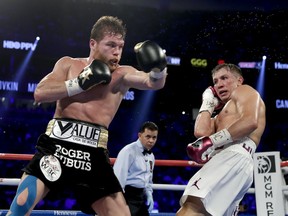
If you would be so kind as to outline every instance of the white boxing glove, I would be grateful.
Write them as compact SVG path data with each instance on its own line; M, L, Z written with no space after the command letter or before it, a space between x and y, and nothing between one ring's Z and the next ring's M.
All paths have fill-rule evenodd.
M221 103L217 96L215 91L212 86L210 86L203 92L202 97L202 104L199 110L199 114L200 113L204 111L208 111L212 116L212 114L217 106L217 109Z

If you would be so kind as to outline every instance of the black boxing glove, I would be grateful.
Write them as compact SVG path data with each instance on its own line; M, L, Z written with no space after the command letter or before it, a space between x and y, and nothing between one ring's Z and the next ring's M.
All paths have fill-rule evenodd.
M111 80L111 73L108 66L103 62L97 59L93 60L91 64L85 67L81 72L78 77L65 81L66 86L68 94L68 96L72 96L80 93L93 87L94 86L101 84L109 84Z
M163 77L166 73L166 68L167 64L166 55L162 48L156 43L148 40L146 40L135 45L134 50L136 54L136 58L139 66L142 71L146 72L150 72L150 76L155 79L159 79Z

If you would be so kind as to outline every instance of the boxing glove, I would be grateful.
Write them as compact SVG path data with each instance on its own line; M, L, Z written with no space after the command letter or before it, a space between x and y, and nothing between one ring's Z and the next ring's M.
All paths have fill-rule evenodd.
M207 162L210 158L209 155L214 151L213 144L210 138L208 137L202 137L198 139L195 142L191 143L188 144L186 149L188 157L191 159L197 162L198 163L203 164Z
M150 76L153 78L158 79L162 78L165 74L166 72L166 68L167 64L166 55L162 48L156 43L152 41L146 40L135 45L134 50L136 54L136 58L139 66L142 71L146 72L150 72Z
M219 109L223 107L223 105L217 95L215 89L211 86L210 86L203 92L202 97L202 102L201 106L199 110L200 113L204 111L208 111L212 116L212 112L213 114L214 110Z
M101 84L109 84L111 80L111 73L108 66L104 63L104 62L94 59L90 65L86 66L76 78L65 81L66 86L68 94L68 96L72 96L80 93L93 87L94 86Z
M221 147L232 142L233 142L232 138L228 130L227 129L223 129L208 137L207 136L199 138L195 142L188 144L186 149L188 157L190 158L198 163L202 163L201 164L205 163L210 160L211 153L216 149Z
M222 109L225 104L222 102L217 93L214 87L210 86L210 87L212 91L214 96L218 99L219 103L218 104L215 108L214 110L218 110Z

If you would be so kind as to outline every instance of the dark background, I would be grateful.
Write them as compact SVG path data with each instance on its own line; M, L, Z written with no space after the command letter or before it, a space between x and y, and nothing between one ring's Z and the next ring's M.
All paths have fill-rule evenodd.
M284 1L232 1L224 0L220 1L204 0L200 2L185 0L136 0L109 1L97 0L52 0L48 1L38 0L0 0L0 42L4 40L34 42L36 36L41 37L37 47L22 74L19 82L38 82L45 75L51 71L56 61L62 56L85 57L89 56L89 39L91 27L100 16L105 15L119 16L125 22L128 30L121 64L127 64L138 67L133 50L134 44L146 40L153 40L166 50L167 55L181 58L181 66L168 65L168 74L166 86L162 90L145 92L129 89L134 92L135 100L124 100L110 127L109 148L111 157L116 157L120 149L137 138L137 129L144 120L156 121L160 129L159 138L154 150L156 159L187 160L186 145L194 140L193 131L195 114L201 103L201 94L206 87L212 84L210 71L221 60L237 64L241 62L261 62L263 54L267 56L265 74L263 98L267 107L267 126L258 151L279 151L283 160L287 158L288 109L275 109L275 99L288 100L287 90L288 70L274 70L274 62L288 63L288 41L286 32L288 23L288 3ZM0 152L13 153L34 153L34 147L39 134L43 132L54 111L54 104L35 104L32 94L21 90L17 92L6 91L0 88ZM9 81L18 79L20 66L29 52L24 50L6 49L0 46L0 81ZM156 167L154 177L154 183L171 184L185 184L198 168L170 167ZM164 191L154 191L155 206L161 212L175 212L179 207L178 202L182 192ZM36 207L39 209L78 209L74 201L70 191L60 195L51 194ZM21 174L20 170L26 161L1 161L1 177L19 178ZM10 199L15 195L15 187L0 186L0 209L9 208ZM243 69L245 82L256 88L260 69ZM255 213L255 197L247 195L243 201L244 205L248 202L246 214ZM191 58L207 59L207 67L193 67L190 62Z

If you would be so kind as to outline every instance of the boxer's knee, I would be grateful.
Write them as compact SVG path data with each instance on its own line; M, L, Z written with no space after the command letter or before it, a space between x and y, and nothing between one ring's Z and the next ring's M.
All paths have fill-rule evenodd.
M36 199L37 193L37 178L33 176L27 176L19 186L17 190L16 195L12 203L9 211L11 216L24 216L33 206Z

